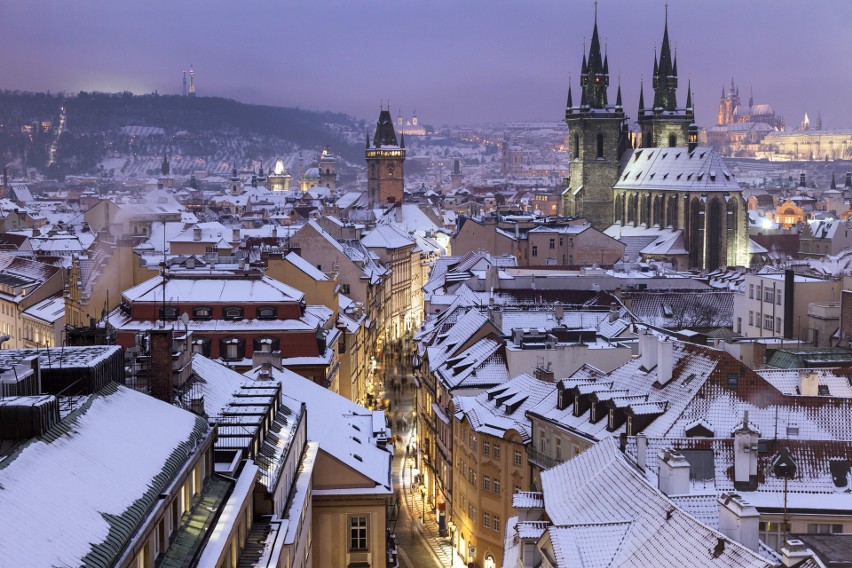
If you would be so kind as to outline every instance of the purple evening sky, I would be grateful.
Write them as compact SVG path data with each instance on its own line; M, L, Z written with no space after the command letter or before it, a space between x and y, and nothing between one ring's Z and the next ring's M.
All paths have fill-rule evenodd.
M75 92L83 90L180 93L182 70L194 64L199 95L218 95L249 102L344 112L373 120L381 99L390 99L394 116L401 105L406 117L415 107L422 122L435 125L524 120L558 120L562 117L570 74L577 87L584 39L591 36L594 8L592 0L253 0L140 0L5 0L0 7L0 88ZM806 111L813 117L820 111L826 128L852 128L852 0L671 0L669 8L670 37L677 48L681 85L678 102L684 103L686 81L691 75L699 123L713 125L722 85L736 78L745 104L752 86L756 103L769 102L793 127ZM635 118L641 75L649 97L654 45L662 41L664 0L602 0L598 7L600 36L608 40L612 102L620 74L626 111Z

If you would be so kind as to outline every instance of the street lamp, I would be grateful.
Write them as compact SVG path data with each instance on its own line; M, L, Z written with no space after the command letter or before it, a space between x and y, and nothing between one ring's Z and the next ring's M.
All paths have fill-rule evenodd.
M425 524L425 499L426 491L426 487L421 485L420 489L421 497L421 522Z

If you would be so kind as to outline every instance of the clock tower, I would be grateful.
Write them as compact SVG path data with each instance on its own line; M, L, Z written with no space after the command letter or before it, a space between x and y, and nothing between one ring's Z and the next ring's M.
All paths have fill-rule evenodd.
M406 153L403 133L398 143L389 109L381 109L372 143L368 134L366 145L365 154L368 170L368 202L371 209L382 208L390 204L397 204L402 203L404 186L403 165Z

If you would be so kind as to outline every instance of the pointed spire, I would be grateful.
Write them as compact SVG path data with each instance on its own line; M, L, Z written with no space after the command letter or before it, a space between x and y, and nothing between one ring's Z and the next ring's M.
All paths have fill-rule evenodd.
M404 131L402 131L400 137L400 146L401 148L405 148Z
M753 87L750 86L749 106L750 108L754 106L753 99Z
M621 92L620 77L619 80L617 92L616 104L616 108L619 109L623 108L622 105L622 94Z
M369 132L367 132L366 137L366 142L365 147L368 148L370 147L370 137Z
M571 86L570 81L571 83L570 75L569 77L569 86L567 100L566 108L570 109L571 108L573 107L572 95Z
M640 87L639 108L639 115L643 112L645 107L644 102L644 96L643 79L640 79Z
M691 77L688 83L687 95L686 106L687 110L691 110L692 108L692 100L691 81Z
M725 98L725 92L724 85L722 86L721 95L721 100L724 100Z
M677 69L677 50L675 47L672 75L676 78L678 74Z
M656 44L654 46L654 61L653 76L655 77L657 76L659 72L658 61L657 55Z
M584 76L587 72L587 61L585 53L585 43L584 41L583 56L583 57L581 69L581 72Z

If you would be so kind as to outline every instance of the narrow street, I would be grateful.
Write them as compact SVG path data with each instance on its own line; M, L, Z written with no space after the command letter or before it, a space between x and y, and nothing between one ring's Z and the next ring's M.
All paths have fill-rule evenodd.
M400 497L400 512L395 531L399 555L400 568L441 567L452 567L450 543L448 538L439 536L434 514L423 500L414 478L418 472L415 468L413 453L415 446L415 400L416 392L409 357L400 355L400 351L388 350L389 354L385 361L385 397L392 401L387 414L393 431L396 436L395 455L393 467L395 487ZM455 567L463 567L462 559L457 559ZM412 451L410 457L406 456L409 445Z

